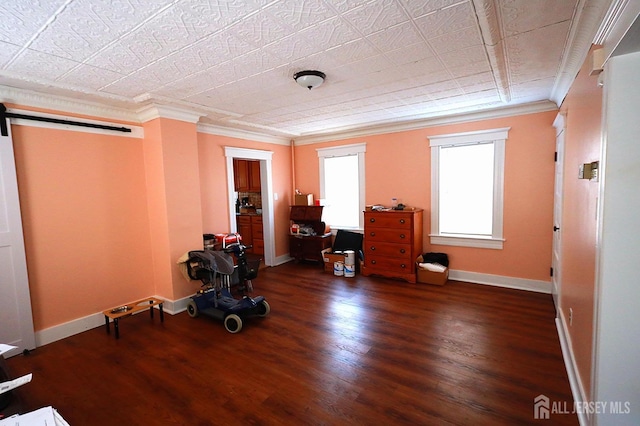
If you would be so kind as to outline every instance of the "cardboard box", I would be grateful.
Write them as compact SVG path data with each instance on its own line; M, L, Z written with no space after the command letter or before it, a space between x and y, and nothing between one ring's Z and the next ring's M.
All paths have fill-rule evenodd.
M419 263L422 263L423 259L421 255L416 260L416 268L417 282L421 283L425 283L434 285L438 285L443 286L448 280L449 272L449 268L447 268L442 272L434 272L420 268Z
M334 262L339 261L345 262L345 256L344 252L333 253L331 248L328 248L321 251L324 262L324 271L327 272L334 273ZM359 273L362 269L364 262L356 257L355 264L356 269L355 272Z
M443 286L448 280L449 270L447 267L443 273L438 272L434 272L418 268L417 271L417 282L421 283L425 283L434 285L438 285Z
M313 206L314 204L314 199L313 194L296 194L295 196L294 205L305 206Z
M324 271L329 272L333 274L334 268L334 262L339 261L344 262L345 258L345 254L343 252L333 253L331 248L328 248L321 251L324 262Z

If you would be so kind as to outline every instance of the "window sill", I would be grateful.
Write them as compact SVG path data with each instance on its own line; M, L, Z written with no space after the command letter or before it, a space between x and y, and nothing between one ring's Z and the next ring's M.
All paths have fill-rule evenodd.
M342 230L347 231L359 233L364 233L364 229L363 228L353 227L341 227L337 226L339 227L330 227L331 233L335 236L338 230Z
M504 239L485 238L466 236L447 236L430 234L430 244L469 247L495 249L503 249Z

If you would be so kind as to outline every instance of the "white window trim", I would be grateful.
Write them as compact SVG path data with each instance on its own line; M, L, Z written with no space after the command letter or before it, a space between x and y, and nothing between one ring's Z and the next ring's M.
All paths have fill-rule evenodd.
M504 174L505 144L510 128L501 128L474 132L470 132L433 136L429 138L431 150L431 231L429 235L431 244L496 249L503 249L503 232L504 184ZM463 235L441 234L439 228L439 153L441 147L475 144L494 142L494 192L492 236L486 237L471 235Z
M318 155L319 161L320 187L320 199L325 198L325 190L324 186L325 179L324 160L325 158L346 156L351 155L358 155L359 182L359 224L357 228L352 228L340 227L340 229L345 229L355 231L362 231L364 227L365 193L365 160L364 155L366 151L366 143L360 143L333 147L316 149Z

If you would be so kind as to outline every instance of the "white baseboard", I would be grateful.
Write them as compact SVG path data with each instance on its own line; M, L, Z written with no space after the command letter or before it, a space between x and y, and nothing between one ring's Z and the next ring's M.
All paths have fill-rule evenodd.
M36 344L36 348L51 343L100 326L105 326L104 315L100 312L83 317L39 331L35 332Z
M449 270L449 277L450 280L467 282L516 289L524 290L542 293L551 294L551 282L504 276L456 270Z
M188 302L190 301L192 296L187 296L182 298L175 301L170 302L172 305L172 310L170 313L173 315L186 311Z
M586 395L578 371L570 340L566 322L561 310L558 310L559 316L555 320L566 370L568 375L570 386L573 396L574 402L583 406L587 401ZM577 410L578 419L581 426L586 426L590 424L588 414L583 410Z
M105 325L105 318L102 312L98 312L87 316L35 332L36 344L37 348L91 329ZM159 296L151 296L165 300L163 304L163 311L169 314L174 315L185 310L189 297L175 301L171 301ZM138 314L147 311L140 311L134 314ZM157 305L153 308L159 309Z
M288 254L286 255L279 256L274 259L274 265L271 266L278 266L291 261L294 259L289 255Z

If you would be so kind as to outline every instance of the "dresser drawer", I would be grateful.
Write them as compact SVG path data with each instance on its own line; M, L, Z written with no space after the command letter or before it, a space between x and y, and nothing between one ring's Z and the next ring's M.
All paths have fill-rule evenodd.
M401 258L410 260L412 257L412 250L410 245L385 243L376 241L366 241L364 247L365 256L383 256Z
M414 273L415 269L414 262L409 259L404 259L381 256L365 256L365 267L368 268L369 272L374 274L377 272L382 272L386 274L393 275L393 273Z
M372 228L382 228L403 229L412 230L412 214L392 213L393 214L376 213L371 213L366 215L365 222L367 229Z
M364 240L365 244L371 244L379 242L402 244L411 244L412 240L412 234L411 230L401 229L379 229L367 227L364 233Z

